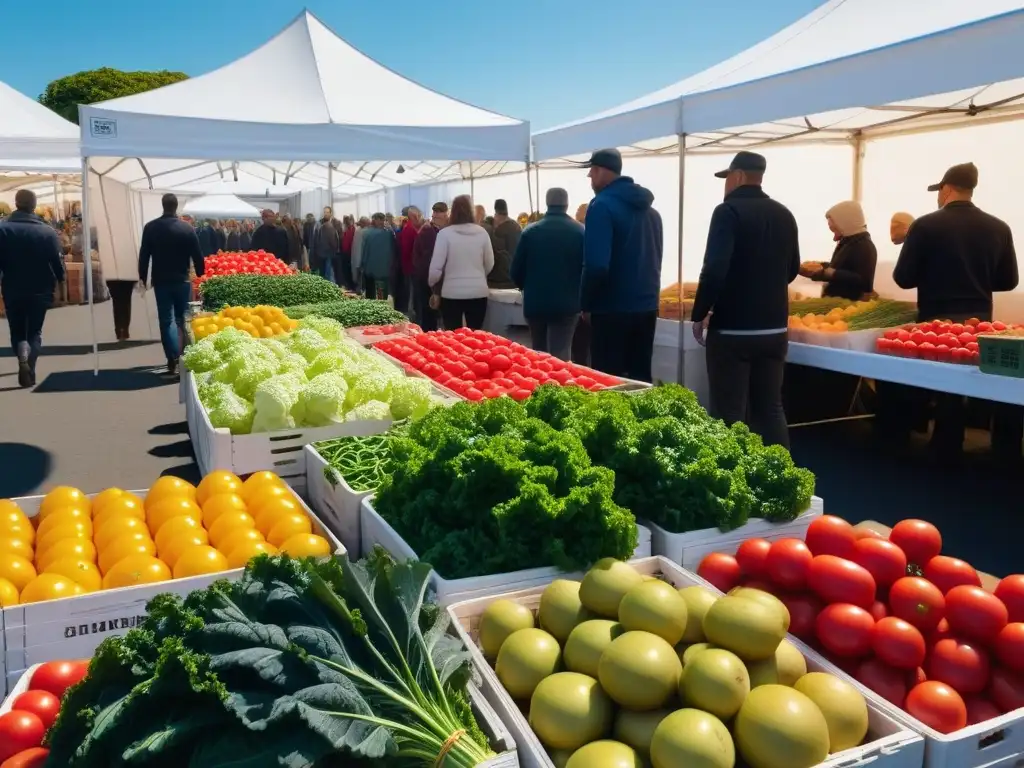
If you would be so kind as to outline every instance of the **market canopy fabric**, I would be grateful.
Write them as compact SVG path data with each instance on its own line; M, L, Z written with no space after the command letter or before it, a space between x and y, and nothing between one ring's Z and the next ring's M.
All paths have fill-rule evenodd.
M79 128L47 108L0 81L0 169L6 170L48 172L72 172L81 169L78 146L79 138Z
M235 196L230 194L208 194L188 201L183 208L183 213L198 218L260 218L260 210Z
M306 10L276 37L247 55L212 72L151 91L80 108L82 155L113 157L229 159L364 161L370 159L528 160L529 150L529 123L480 109L443 95L402 77L349 45ZM228 98L255 89L274 95L270 104L266 99Z
M965 123L1024 115L1024 9L1024 0L981 0L972 4L957 0L930 0L926 3L886 0L831 0L774 36L709 69L616 108L534 135L534 160L544 160L573 155L606 146L631 147L640 152L674 150L678 134L687 134L687 149L729 151L783 140L844 141L856 133L868 138L920 127L950 127Z

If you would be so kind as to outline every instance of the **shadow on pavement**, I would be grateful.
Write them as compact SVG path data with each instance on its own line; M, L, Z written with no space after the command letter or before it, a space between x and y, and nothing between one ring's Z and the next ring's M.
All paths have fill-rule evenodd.
M202 480L198 466L194 461L189 463L167 468L161 472L161 476L173 476L178 477L196 485Z
M149 435L164 436L169 436L188 433L188 424L186 420L180 422L170 423L153 427L148 430Z
M149 455L159 458L192 458L194 455L191 440L187 439L164 445L155 446L148 451Z
M0 443L0 467L4 467L0 474L0 498L7 498L30 495L40 486L50 474L53 464L52 454L38 447L22 443Z
M161 373L161 368L145 367L138 367L123 369L110 369L100 370L97 376L92 370L64 371L51 373L35 388L34 393L121 391L136 391L173 385L177 387L177 381Z
M44 340L43 356L70 356L91 354L93 349L91 344L73 345L46 345ZM105 342L98 344L99 352L123 350L158 344L160 340L131 340L123 342ZM0 349L0 358L9 358L14 357L13 351L8 348Z

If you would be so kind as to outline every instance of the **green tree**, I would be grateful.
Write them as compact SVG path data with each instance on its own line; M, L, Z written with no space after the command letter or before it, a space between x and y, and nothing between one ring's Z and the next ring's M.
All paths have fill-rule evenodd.
M39 99L41 103L71 122L78 123L78 105L95 103L147 91L187 79L187 74L165 70L125 72L109 67L75 73L50 82Z

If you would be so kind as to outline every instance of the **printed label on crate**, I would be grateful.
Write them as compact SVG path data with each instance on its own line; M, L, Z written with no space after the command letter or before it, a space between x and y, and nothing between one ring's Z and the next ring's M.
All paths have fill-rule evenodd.
M7 649L25 648L88 636L122 635L142 622L146 615L146 599L129 603L78 613L66 613L62 615L49 610L25 611L22 623L7 619L5 635Z
M107 619L100 619L89 622L76 623L65 626L63 636L67 639L88 635L103 634L121 634L139 625L146 618L146 614Z

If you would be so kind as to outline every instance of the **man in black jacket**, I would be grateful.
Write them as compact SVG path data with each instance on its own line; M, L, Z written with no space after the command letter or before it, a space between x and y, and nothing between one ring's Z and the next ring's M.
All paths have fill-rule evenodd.
M36 382L36 362L41 350L41 333L47 310L51 305L56 284L65 280L59 241L55 231L34 212L37 202L35 194L29 190L19 190L15 197L15 212L0 224L0 291L6 311L12 346L18 361L18 382L21 387L33 386Z
M757 153L739 151L727 170L715 174L725 180L725 197L712 214L705 256L692 312L693 332L697 340L707 346L707 367L712 415L730 423L748 421L751 429L761 435L765 443L788 447L788 431L782 400L782 385L788 346L788 285L796 278L800 264L797 223L789 210L763 192L761 185L767 159Z
M162 197L163 215L147 223L143 230L139 259L139 280L144 291L152 264L152 284L154 289L161 339L167 361L169 374L175 374L184 336L184 318L192 292L189 276L190 259L198 277L204 274L204 261L198 237L192 227L177 217L178 200L175 195L168 193Z
M261 212L262 223L253 233L251 245L251 250L262 250L275 256L284 263L288 262L289 247L286 233L283 228L275 224L276 214L267 208Z

